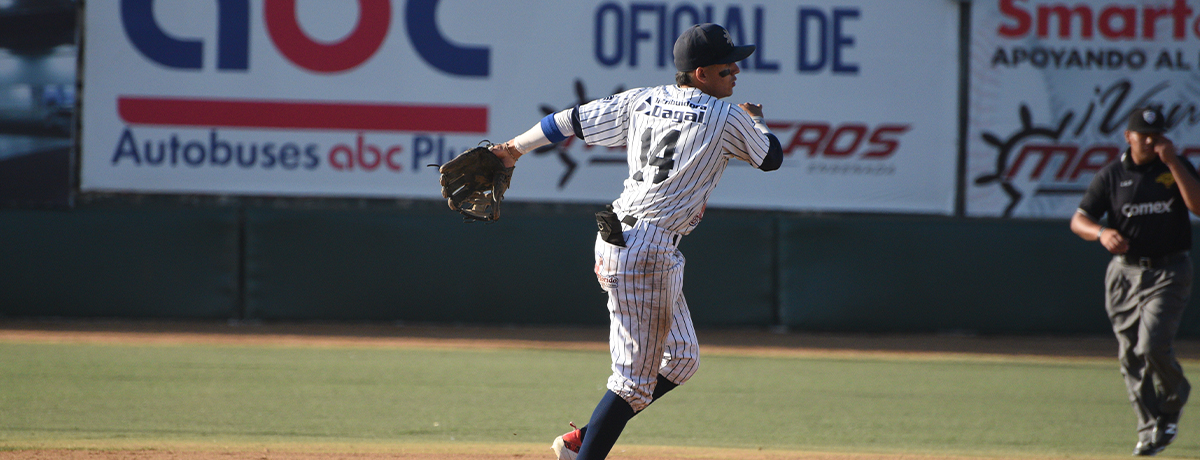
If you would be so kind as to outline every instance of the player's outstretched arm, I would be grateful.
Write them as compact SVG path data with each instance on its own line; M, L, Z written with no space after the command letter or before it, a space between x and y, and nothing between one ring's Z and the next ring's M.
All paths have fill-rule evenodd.
M545 117L537 124L524 133L515 137L510 141L492 146L491 151L501 159L505 166L514 166L518 158L524 154L537 148L564 140L569 136L574 134L574 131L564 132L563 126L570 126L569 122L558 123L556 116L568 120L573 116L575 108L571 108Z

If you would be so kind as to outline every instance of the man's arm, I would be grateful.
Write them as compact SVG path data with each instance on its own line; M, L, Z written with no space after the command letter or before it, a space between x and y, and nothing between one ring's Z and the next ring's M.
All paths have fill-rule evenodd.
M505 143L491 146L491 151L500 158L506 167L514 166L518 158L524 154L537 148L564 140L575 132L573 128L569 133L562 133L563 129L557 122L555 117L564 117L569 120L575 120L576 107L561 112L547 115L537 124L524 133ZM574 121L567 126L576 126L578 122Z
M1184 200L1185 205L1194 214L1200 215L1200 183L1193 171L1188 171L1189 166L1178 157L1173 142L1168 139L1164 138L1155 145L1155 151L1161 160L1168 166Z
M1109 228L1102 226L1082 211L1077 211L1072 218L1070 222L1070 226L1071 230L1083 239L1089 241L1094 241L1099 240L1102 245L1110 252L1114 254L1123 254L1128 251L1128 243L1122 235L1114 229Z
M769 146L766 156L759 167L763 172L776 170L781 166L783 157L782 147L778 139L769 129L765 123L763 117L762 106L758 104L747 103L737 104L746 114L750 116L754 124L755 129L761 132L768 138Z

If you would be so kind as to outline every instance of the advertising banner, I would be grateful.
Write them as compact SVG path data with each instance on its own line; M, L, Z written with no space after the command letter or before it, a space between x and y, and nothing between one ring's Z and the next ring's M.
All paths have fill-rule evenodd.
M680 32L694 23L715 22L727 26L735 43L759 46L744 62L730 103L759 102L786 151L782 169L766 175L735 160L709 203L728 207L950 214L953 210L955 174L958 2L946 1L817 0L732 3L569 1L480 2L468 0L366 0L335 2L319 0L121 0L87 5L81 174L82 191L411 198L440 198L435 166L485 139L500 143L534 126L544 115L630 88L674 83L671 47ZM628 173L624 150L588 147L577 138L527 154L518 164L508 200L606 203L617 196Z
M66 208L72 205L73 144L78 49L76 45L76 12L78 7L73 0L14 0L0 3L0 208Z
M1168 136L1194 165L1200 163L1200 117L1196 102L1200 97L1200 1L1193 0L982 0L972 2L972 27L968 158L967 215L975 216L1039 218L1069 218L1076 209L1093 176L1104 165L1119 158L1127 146L1124 136L1127 116L1138 106L1159 106L1167 118Z

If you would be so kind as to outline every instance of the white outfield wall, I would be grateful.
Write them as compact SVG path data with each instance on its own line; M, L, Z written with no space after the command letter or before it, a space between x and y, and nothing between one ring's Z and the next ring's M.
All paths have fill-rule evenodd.
M954 209L957 156L958 2L946 0L837 0L694 3L682 2L403 0L124 0L88 3L85 14L80 181L81 192L166 193L401 198L439 198L435 169L425 165L441 163L481 140L504 141L534 125L544 114L628 88L674 82L670 48L680 30L697 22L718 22L729 28L736 44L758 44L758 51L744 62L731 102L759 102L787 152L782 170L765 175L739 163L727 171L710 203L728 208L952 214ZM615 198L627 173L622 151L588 147L576 139L530 155L519 163L508 199L524 201L603 203Z

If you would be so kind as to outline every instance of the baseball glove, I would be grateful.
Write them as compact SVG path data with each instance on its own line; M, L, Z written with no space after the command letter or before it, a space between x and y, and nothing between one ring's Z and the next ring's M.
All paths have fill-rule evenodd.
M446 198L449 208L462 214L465 222L481 221L490 222L498 220L500 204L510 184L514 167L505 167L501 159L489 150L491 143L486 143L468 150L440 166L439 171L442 197Z

